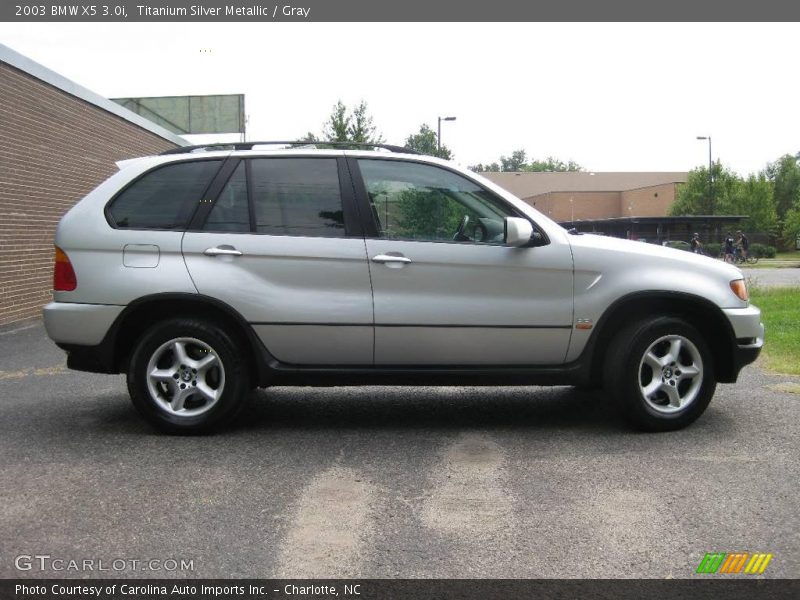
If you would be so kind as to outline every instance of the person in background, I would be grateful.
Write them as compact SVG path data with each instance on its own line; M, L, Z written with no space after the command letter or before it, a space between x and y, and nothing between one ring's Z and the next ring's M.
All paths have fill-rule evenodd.
M742 258L745 259L747 258L749 250L749 240L745 234L741 230L737 231L736 247L740 250Z
M727 262L734 262L734 240L731 233L729 231L726 235L724 242L724 260Z
M691 249L693 253L697 253L698 254L702 253L702 249L703 245L700 240L698 233L694 233L690 242Z

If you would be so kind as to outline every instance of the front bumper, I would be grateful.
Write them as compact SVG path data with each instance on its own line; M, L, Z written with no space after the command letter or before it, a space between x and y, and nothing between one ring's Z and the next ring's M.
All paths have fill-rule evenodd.
M728 309L723 310L733 329L736 343L733 358L734 375L738 375L741 368L755 361L759 355L764 343L765 335L764 325L761 321L761 311L755 306L751 305L746 308Z

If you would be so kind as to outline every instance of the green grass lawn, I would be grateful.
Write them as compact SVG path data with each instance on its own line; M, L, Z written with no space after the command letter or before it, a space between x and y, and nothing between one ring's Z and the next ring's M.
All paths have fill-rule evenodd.
M767 368L776 372L795 375L800 375L800 288L780 287L773 288L751 288L750 293L751 302L760 308L762 312L762 317L766 330L766 342L762 353L765 357Z
M781 252L777 253L774 259L760 259L758 263L754 265L738 265L747 268L777 268L800 267L800 251L794 251L790 252Z

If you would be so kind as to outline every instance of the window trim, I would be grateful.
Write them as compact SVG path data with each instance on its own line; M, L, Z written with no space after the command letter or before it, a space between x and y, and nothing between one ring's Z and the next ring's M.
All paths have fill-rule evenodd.
M206 158L195 158L187 160L171 161L157 165L145 171L126 183L122 188L116 191L106 203L103 210L106 221L111 228L122 231L157 231L180 232L186 231L194 221L198 212L206 202L203 201L209 199L208 194L213 187L229 159L222 157L210 157ZM120 196L145 177L161 169L181 164L213 161L220 163L218 169L212 176L208 184L204 190L199 201L184 225L178 228L134 227L119 227L111 213L111 207Z
M529 221L533 227L535 232L539 232L542 238L538 246L550 245L550 240L546 232L527 215L489 188L460 171L444 165L430 163L424 160L403 157L371 156L348 156L347 160L356 193L356 200L365 230L365 239L392 241L407 243L438 243L462 245L470 244L475 246L498 247L506 247L504 243L469 242L450 240L422 240L381 237L379 224L376 220L371 208L365 180L358 163L359 160L381 160L399 163L412 163L440 169L461 177L478 187L515 216Z
M199 222L201 229L214 207L222 191L230 180L235 172L241 161L238 157L228 157L218 173L207 190L204 199L199 204L193 216L185 230L192 232Z

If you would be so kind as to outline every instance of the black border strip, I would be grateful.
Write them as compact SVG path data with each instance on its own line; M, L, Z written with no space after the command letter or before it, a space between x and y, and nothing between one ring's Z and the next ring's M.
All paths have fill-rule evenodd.
M71 14L55 15L43 1L21 1L0 4L0 20L12 22L182 22L187 23L210 22L445 22L651 22L694 22L777 21L798 20L800 16L799 3L783 0L703 0L673 0L669 2L634 0L572 0L568 2L503 0L494 0L490 3L418 0L405 0L401 2L376 2L372 0L305 0L294 5L277 3L250 3L237 5L229 0L156 0L146 3L136 0L116 0L108 11L91 0L74 0L68 3L80 9ZM21 11L15 5L37 6L35 10ZM205 11L189 10L191 5L201 5ZM303 13L292 12L283 8L303 8ZM165 14L157 14L156 9L166 9ZM225 10L226 5L240 10ZM145 5L141 12L136 5ZM399 40L392 40L401 47Z

